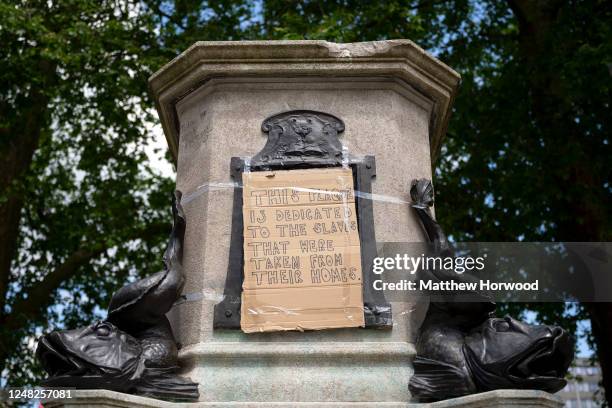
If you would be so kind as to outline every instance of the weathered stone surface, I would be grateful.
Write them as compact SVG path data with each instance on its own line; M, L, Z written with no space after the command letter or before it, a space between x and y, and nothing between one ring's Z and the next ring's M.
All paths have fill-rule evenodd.
M171 150L177 159L177 187L182 191L187 223L184 253L184 266L187 279L184 291L188 300L171 310L170 318L182 348L180 355L185 375L200 383L201 401L281 402L285 401L318 402L340 401L405 403L409 401L408 381L412 373L410 362L414 355L413 340L427 306L412 298L393 303L394 328L389 331L343 329L330 331L269 333L245 335L239 331L213 330L213 307L222 297L229 256L233 190L229 169L231 156L251 157L262 149L266 141L260 127L265 118L283 111L302 109L326 112L341 118L347 126L339 141L354 156L375 155L377 173L373 186L375 231L377 242L423 241L421 230L408 205L409 181L415 178L431 178L431 155L436 151L445 128L453 95L459 79L458 75L408 40L357 44L334 44L318 41L242 42L204 42L196 44L153 76L150 81Z
M210 78L220 77L257 76L290 77L317 76L333 77L350 76L370 77L391 75L433 102L431 134L432 153L436 154L446 130L451 107L460 77L457 73L430 55L410 40L400 39L394 40L340 44L317 40L285 41L250 41L198 42L163 67L149 79L150 88L154 95L171 151L176 159L178 152L178 145L180 122L174 108L177 101Z
M211 408L260 408L264 407L283 408L366 408L374 406L384 408L536 408L559 408L563 407L563 402L559 397L540 391L514 390L500 390L428 404L403 403L391 402L300 402L296 403L278 402L224 402L172 403L103 390L79 390L73 392L73 398L43 403L46 408L76 408L80 407L99 408Z

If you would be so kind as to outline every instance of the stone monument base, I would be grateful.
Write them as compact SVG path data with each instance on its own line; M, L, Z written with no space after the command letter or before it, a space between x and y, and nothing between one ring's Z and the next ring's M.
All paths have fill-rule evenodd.
M71 399L67 399L44 402L43 407L48 408L74 408L78 407L101 408L207 408L259 408L263 407L286 408L292 407L301 408L364 408L370 407L399 408L416 408L420 407L441 408L511 408L560 408L564 405L562 400L557 396L542 391L528 390L498 390L427 404L395 402L253 402L217 402L173 403L105 390L75 390Z

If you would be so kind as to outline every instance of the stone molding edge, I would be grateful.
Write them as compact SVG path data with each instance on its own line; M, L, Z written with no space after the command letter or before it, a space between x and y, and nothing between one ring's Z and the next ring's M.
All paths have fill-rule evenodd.
M380 75L395 76L403 80L434 102L434 109L431 120L430 138L432 157L435 160L448 124L452 105L460 80L460 75L409 40L395 40L339 44L315 40L296 41L253 41L197 42L150 77L149 87L154 99L171 152L176 162L178 151L178 123L175 105L178 100L203 84L210 78L220 76L270 75L281 76L338 76L371 76Z
M431 403L428 407L435 408L453 408L457 407L476 408L502 407L505 408L513 407L520 408L562 408L564 405L563 400L557 396L543 391L535 390L525 390L501 389L442 401Z
M193 54L199 50L206 49L205 54L207 60L239 60L274 59L346 59L400 57L412 56L416 61L423 60L422 65L434 71L436 75L451 83L453 78L459 79L460 75L439 60L432 56L412 41L407 39L347 43L335 43L322 40L275 40L253 41L198 41L162 67L150 77L149 81L153 87L157 87L162 83L167 82L187 68L193 61Z
M73 399L56 400L43 403L46 408L90 407L107 408L122 408L126 407L135 408L209 408L213 407L222 408L290 407L305 408L338 408L342 407L359 408L375 407L396 408L508 408L563 408L563 402L559 397L542 391L524 390L497 390L429 404L404 403L396 402L254 402L215 402L173 403L105 390L75 390Z
M411 86L402 80L397 78L380 76L376 77L342 77L338 76L326 78L318 76L300 77L280 77L268 78L264 77L258 78L240 77L236 76L231 78L215 77L206 81L206 86L202 86L194 90L176 102L175 106L178 113L182 111L181 107L186 104L194 98L203 98L217 91L254 90L331 90L357 89L370 90L391 90L402 96L427 112L431 115L434 105L432 100L426 98ZM327 111L325 112L332 114L335 112Z
M192 362L196 359L240 359L255 358L259 359L298 358L358 358L394 360L401 358L413 358L416 353L414 346L410 343L400 342L279 342L274 343L256 342L214 342L200 343L183 347L179 352L180 361Z

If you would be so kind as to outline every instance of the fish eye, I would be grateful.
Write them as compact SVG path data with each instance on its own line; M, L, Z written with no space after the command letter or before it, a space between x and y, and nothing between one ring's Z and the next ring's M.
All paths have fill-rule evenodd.
M100 324L102 325L98 325L95 329L96 335L99 336L105 337L109 335L111 331L109 326L104 324Z
M502 319L498 320L494 323L494 329L499 332L505 332L510 330L510 324L505 320L500 320Z

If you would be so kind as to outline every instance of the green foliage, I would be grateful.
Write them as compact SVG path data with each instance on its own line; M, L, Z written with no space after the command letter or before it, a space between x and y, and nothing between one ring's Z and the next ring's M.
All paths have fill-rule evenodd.
M109 294L127 277L159 270L159 252L167 222L167 206L171 182L152 172L143 148L152 138L146 124L153 119L141 102L148 99L145 81L152 71L144 46L154 42L153 19L132 13L138 3L85 1L37 2L0 2L0 40L1 46L0 106L3 131L0 147L6 155L25 138L32 138L31 150L23 146L13 166L29 161L29 166L14 176L1 192L4 200L16 197L22 200L21 217L7 222L19 222L18 249L11 266L7 291L3 293L2 348L10 350L10 357L5 368L11 384L31 383L38 373L30 359L33 335L49 325L81 324L89 319L98 305L104 306ZM78 251L93 253L91 259L56 284L43 285L43 277L56 273ZM34 299L41 304L33 313L18 306ZM161 226L150 235L143 233L155 225Z

